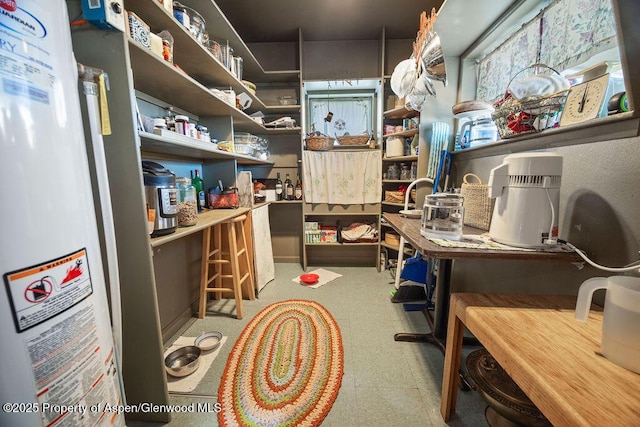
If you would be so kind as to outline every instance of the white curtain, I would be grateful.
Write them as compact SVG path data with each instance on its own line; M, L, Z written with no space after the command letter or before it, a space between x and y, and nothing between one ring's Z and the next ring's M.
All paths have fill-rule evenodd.
M315 125L315 130L331 137L337 137L342 136L346 133L353 135L358 135L363 133L372 131L372 119L371 98L352 98L334 99L310 99L310 124ZM329 112L334 113L331 122L324 121Z
M380 203L382 196L381 167L381 150L372 150L371 151L351 152L342 151L338 152L303 151L304 191L305 202L312 203L345 204L343 205L358 204Z

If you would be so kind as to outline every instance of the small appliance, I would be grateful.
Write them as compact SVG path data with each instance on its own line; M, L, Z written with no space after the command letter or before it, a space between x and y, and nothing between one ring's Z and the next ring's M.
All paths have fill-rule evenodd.
M562 171L562 156L548 152L534 152L508 155L502 164L491 170L488 185L489 198L496 198L489 234L493 240L507 245L528 248L537 248L555 244L558 234L558 217L559 195Z
M175 232L177 225L178 203L178 191L176 187L175 175L160 164L152 161L142 161L143 178L145 189L145 196L148 209L155 209L156 214L155 216L154 229L150 236L154 237L169 234Z
M470 119L463 124L460 131L459 143L461 149L472 148L484 144L498 140L498 130L491 117L478 117L480 118Z

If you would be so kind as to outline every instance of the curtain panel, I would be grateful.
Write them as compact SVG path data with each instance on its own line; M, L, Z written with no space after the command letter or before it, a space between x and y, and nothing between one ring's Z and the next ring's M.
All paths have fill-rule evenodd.
M504 95L510 81L518 74L518 78L525 77L532 72L528 67L536 63L543 63L559 71L564 70L581 63L593 56L617 45L615 22L611 0L555 0L497 48L479 61L476 98L492 103Z

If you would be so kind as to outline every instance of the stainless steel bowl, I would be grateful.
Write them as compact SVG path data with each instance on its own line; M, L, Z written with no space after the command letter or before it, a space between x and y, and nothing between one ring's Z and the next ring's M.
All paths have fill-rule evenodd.
M201 351L199 347L195 346L186 346L177 349L165 357L165 368L167 373L175 377L183 377L191 374L199 367Z
M202 334L195 339L194 345L201 349L203 351L209 351L217 349L219 346L223 337L222 333L218 331L212 331L210 332L206 332Z

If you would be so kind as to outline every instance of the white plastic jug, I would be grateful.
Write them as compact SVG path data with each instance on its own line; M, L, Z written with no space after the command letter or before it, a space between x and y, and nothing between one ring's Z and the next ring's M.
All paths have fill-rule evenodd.
M602 277L592 278L584 282L579 289L575 315L577 320L586 321L593 294L597 289L606 289L603 319L603 331L601 345L601 351L604 356L618 365L640 374L640 278L621 276L613 276L608 278Z

